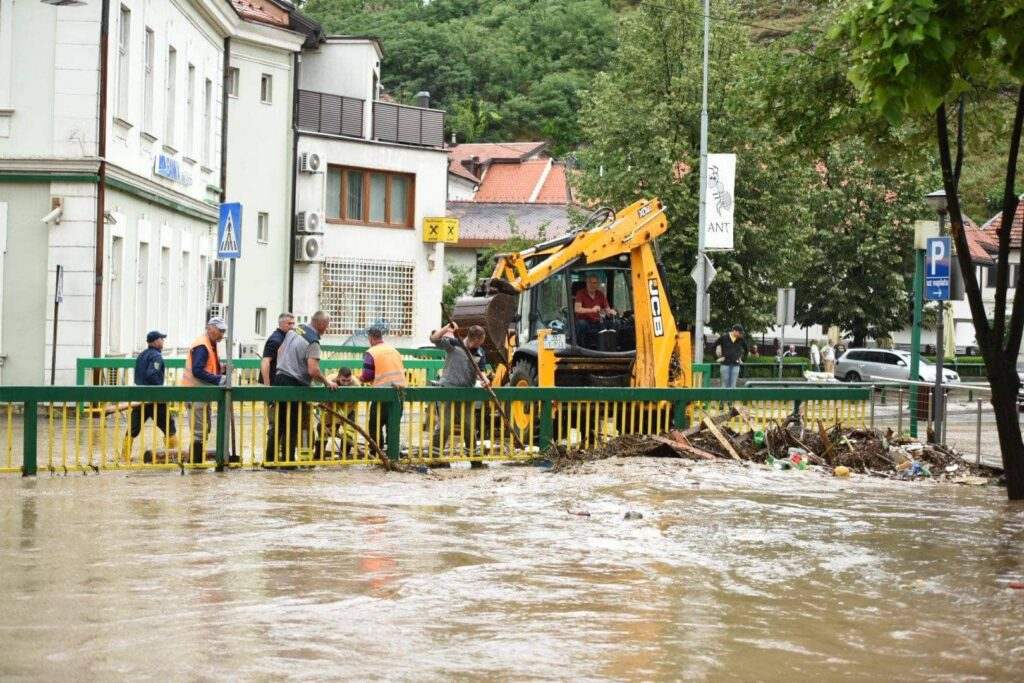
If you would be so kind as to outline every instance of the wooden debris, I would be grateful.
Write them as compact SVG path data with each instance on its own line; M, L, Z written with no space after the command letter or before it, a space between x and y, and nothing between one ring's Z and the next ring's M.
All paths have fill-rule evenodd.
M705 416L702 421L702 424L704 424L725 450L733 459L737 460L741 459L729 441L715 423L709 417Z

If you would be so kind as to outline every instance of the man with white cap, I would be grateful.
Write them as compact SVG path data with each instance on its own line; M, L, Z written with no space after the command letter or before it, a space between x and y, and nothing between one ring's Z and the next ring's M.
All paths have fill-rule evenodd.
M220 386L225 384L226 380L224 369L219 360L217 345L228 329L223 317L215 316L208 320L205 331L190 344L182 380L184 386ZM189 407L190 425L192 436L191 460L193 464L203 463L205 436L210 432L212 405L204 402L192 402Z

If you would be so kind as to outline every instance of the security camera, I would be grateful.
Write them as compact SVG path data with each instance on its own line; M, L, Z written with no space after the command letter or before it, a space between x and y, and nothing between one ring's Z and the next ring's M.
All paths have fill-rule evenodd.
M117 220L113 212L108 210L104 212L104 223L110 225L117 225Z
M58 205L41 219L41 222L45 224L53 223L59 225L63 210L63 205Z

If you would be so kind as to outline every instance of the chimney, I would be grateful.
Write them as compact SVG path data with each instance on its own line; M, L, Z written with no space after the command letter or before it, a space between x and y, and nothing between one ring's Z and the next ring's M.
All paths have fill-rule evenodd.
M463 159L461 163L473 176L478 177L482 165L480 161L480 156L475 155L467 159Z
M423 108L429 108L430 102L430 93L426 91L419 91L415 96L416 106Z

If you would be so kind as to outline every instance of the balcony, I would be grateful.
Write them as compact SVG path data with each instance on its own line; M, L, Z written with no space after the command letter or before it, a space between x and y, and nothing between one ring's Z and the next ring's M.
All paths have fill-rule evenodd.
M298 117L297 124L299 128L328 134L359 138L363 138L363 124L364 100L360 99L299 89L298 98Z
M442 147L444 143L444 111L382 102L373 102L373 138L381 141L429 147Z

